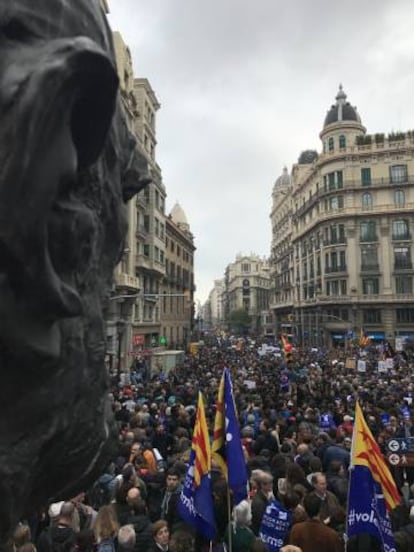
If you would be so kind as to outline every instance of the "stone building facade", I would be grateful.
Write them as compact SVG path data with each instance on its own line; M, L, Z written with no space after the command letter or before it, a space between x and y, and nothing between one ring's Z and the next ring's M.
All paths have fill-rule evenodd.
M251 322L249 330L253 333L261 333L261 312L268 310L269 300L269 292L271 283L268 260L259 256L254 254L248 255L243 255L239 254L233 263L231 263L226 267L224 281L224 292L223 313L226 320L233 311L243 309L249 314Z
M276 330L288 329L304 344L345 346L350 338L362 330L375 342L400 339L413 335L414 311L412 248L414 225L414 132L368 135L355 107L350 104L341 86L334 103L328 111L320 135L322 150L319 155L315 152L305 152L293 167L288 184L275 186L273 193L272 219L272 281L271 306Z
M172 348L185 348L191 339L194 317L194 293L195 289L194 278L194 256L195 250L194 239L184 211L177 202L166 220L165 262L166 273L161 288L160 306L162 334L168 346Z

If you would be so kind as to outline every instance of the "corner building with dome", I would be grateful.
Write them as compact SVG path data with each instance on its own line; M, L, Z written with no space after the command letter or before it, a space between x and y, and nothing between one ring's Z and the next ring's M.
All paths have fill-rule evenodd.
M321 152L309 150L302 153L289 174L287 168L274 184L272 195L271 223L272 227L271 260L272 286L270 304L275 334L285 333L294 335L302 345L346 347L350 340L362 330L377 344L386 340L399 348L406 339L414 338L414 306L412 253L414 225L414 131L368 134L355 107L351 105L341 85L334 103L327 112L320 136L322 144Z

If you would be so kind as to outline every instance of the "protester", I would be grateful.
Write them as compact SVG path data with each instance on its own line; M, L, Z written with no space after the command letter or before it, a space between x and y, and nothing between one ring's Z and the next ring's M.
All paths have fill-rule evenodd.
M332 529L326 526L320 519L321 515L320 510L322 502L314 492L305 497L304 502L304 506L309 519L308 521L299 522L292 527L289 538L289 543L297 546L301 548L302 552L342 552L343 548L339 535Z
M251 546L260 547L260 528L264 512L275 498L292 513L292 532L306 517L304 505L310 495L321 501L320 517L339 533L344 531L344 517L348 501L348 470L356 401L360 402L368 424L384 454L390 437L405 438L413 434L413 407L409 394L414 392L413 360L396 352L393 357L393 366L385 373L378 373L377 364L384 352L374 346L361 350L356 346L348 347L348 351L294 348L292 363L287 366L282 352L279 356L258 353L262 343L259 338L254 345L246 338L242 348L234 349L232 339L210 336L194 355L186 355L183 362L174 372L163 376L150 373L149 363L134 358L130 381L126 375L120 381L114 373L111 400L119 431L118 449L111 463L99 479L100 484L75 498L67 497L67 502L44 506L47 514L30 523L34 542L39 543L39 552L52 552L41 529L46 523L63 530L60 509L72 500L76 506L67 527L71 529L80 552L89 552L87 541L82 545L81 530L92 526L97 511L110 503L115 522L110 537L110 549L122 546L117 543L118 526L133 525L136 539L135 550L140 552L150 546L158 552L166 547L171 533L171 549L183 545L187 535L198 551L208 544L193 527L185 526L177 508L189 462L197 404L198 391L203 391L208 427L213 438L219 383L225 366L231 376L243 451L250 481L249 495L251 499L252 519L251 529L258 539ZM237 504L217 463L212 461L211 479L216 532L214 547L222 546L229 525L228 510ZM414 537L411 533L408 516L393 514L392 519L396 539L414 550ZM391 468L400 490L414 483L414 470L408 468L405 482L401 468ZM357 358L363 354L367 370L361 373L346 364L346 355ZM164 543L153 539L150 523L165 521L168 531L162 531ZM356 543L363 540L352 538L349 547ZM102 525L99 514L94 524ZM377 541L372 537L373 548Z

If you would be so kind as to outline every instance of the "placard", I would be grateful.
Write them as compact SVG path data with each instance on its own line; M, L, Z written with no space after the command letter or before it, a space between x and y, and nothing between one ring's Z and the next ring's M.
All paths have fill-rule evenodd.
M353 358L348 358L346 359L345 368L348 369L352 369L354 370L356 366L356 360Z
M366 362L362 360L358 360L357 367L357 371L362 373L366 372Z

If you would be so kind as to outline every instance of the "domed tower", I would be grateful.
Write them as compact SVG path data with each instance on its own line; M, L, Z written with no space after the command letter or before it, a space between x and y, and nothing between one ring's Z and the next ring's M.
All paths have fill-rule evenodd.
M171 211L170 216L172 220L177 226L179 228L185 232L190 232L190 227L186 216L184 211L178 202L177 201Z
M285 166L282 173L276 180L273 187L273 194L280 192L282 193L286 193L291 185L291 177L286 166Z
M347 101L347 96L343 89L341 83L336 98L336 103L329 109L325 118L323 129L319 135L323 143L323 149L324 153L330 153L339 152L355 144L355 139L357 135L365 134L366 128L362 125L361 120L356 108Z

